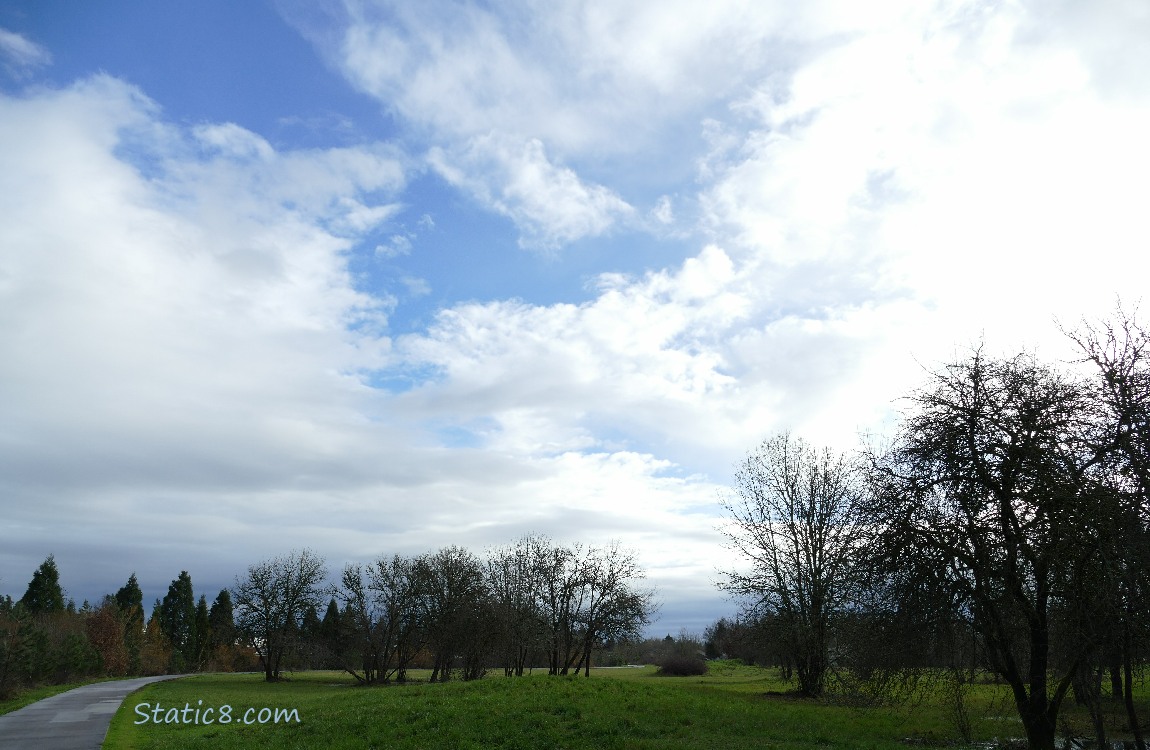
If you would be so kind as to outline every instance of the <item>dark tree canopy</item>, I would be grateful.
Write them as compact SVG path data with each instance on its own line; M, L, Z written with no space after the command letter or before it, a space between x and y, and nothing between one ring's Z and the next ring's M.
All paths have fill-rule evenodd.
M210 631L209 646L212 650L223 645L229 647L235 645L236 635L232 602L230 592L226 589L222 589L211 605L208 616L208 622Z
M237 579L232 593L237 631L260 654L267 682L280 679L285 659L296 645L301 620L307 607L319 605L322 601L326 571L324 560L309 550L302 550L250 566L246 576Z
M1094 443L1095 409L1084 381L1044 365L1027 354L996 360L977 351L935 374L928 386L911 397L915 409L906 417L892 450L874 458L875 489L868 516L885 529L884 542L893 564L952 593L982 640L990 667L1010 685L1032 748L1053 747L1058 711L1086 649L1082 628L1056 626L1061 614L1070 620L1084 609L1083 597L1114 511L1098 479L1099 451Z

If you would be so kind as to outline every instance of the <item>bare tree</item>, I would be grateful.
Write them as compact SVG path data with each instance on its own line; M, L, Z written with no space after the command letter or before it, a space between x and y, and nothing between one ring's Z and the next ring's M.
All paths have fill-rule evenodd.
M544 537L528 535L506 547L495 550L487 559L487 579L494 609L494 626L497 632L497 648L506 676L522 676L533 655L542 651L546 641L546 625L536 599L543 586L538 563L540 550L549 544Z
M419 607L420 587L415 560L396 555L390 558L381 557L368 568L369 586L375 600L381 629L380 636L385 645L384 654L385 671L383 678L385 682L393 678L400 682L406 681L406 671L411 661L427 640L427 624L420 616Z
M367 684L373 684L381 678L389 658L392 645L386 631L388 623L386 618L378 610L376 599L364 577L362 567L350 564L344 567L341 584L335 591L336 596L344 605L340 618L341 636L336 656L343 668L357 680Z
M633 552L622 549L616 541L603 548L591 548L582 562L582 588L580 600L581 606L573 618L581 635L582 656L581 660L585 676L589 676L592 650L607 641L638 637L645 625L649 624L655 609L653 591L641 591L633 589L631 582L644 578L644 573Z
M533 550L534 560L540 583L536 602L547 630L548 670L551 675L567 674L581 654L580 642L576 634L578 611L582 603L584 572L582 562L582 547L578 545L567 547L545 543Z
M327 575L324 560L309 550L302 550L250 566L246 577L236 579L232 592L236 628L257 651L263 663L266 681L280 680L282 661L293 645L294 634L298 633L301 619L307 607L321 605L325 591L324 582Z
M734 549L752 565L748 572L728 572L723 587L736 595L749 598L755 611L773 616L782 628L802 693L816 696L823 692L828 665L828 649L833 618L850 602L858 575L857 552L865 539L865 526L856 512L863 485L858 472L845 457L832 455L829 450L817 451L803 441L784 433L767 439L743 461L735 476L734 494L722 502L729 522L720 529Z
M1136 664L1140 663L1147 637L1148 603L1150 599L1150 423L1150 336L1138 323L1134 312L1127 313L1120 306L1113 321L1083 324L1079 330L1067 333L1097 371L1094 396L1102 410L1101 429L1096 441L1104 454L1108 478L1119 507L1106 566L1117 589L1102 621L1111 626L1103 629L1102 661L1108 662L1112 694L1123 697L1129 727L1139 748L1145 748L1134 704L1132 683ZM1086 688L1091 696L1098 694L1099 686L1091 685ZM1100 683L1102 669L1099 663L1096 678Z
M494 639L490 629L490 608L482 562L469 551L453 546L418 558L416 565L421 616L427 625L428 643L434 654L431 682L449 680L457 656L463 656L463 679L474 679L483 676L487 655Z
M1103 527L1110 512L1097 482L1098 453L1091 441L1095 415L1084 383L1040 364L1027 354L1001 360L988 359L976 350L968 359L951 364L933 376L929 386L911 397L916 408L904 421L893 448L873 458L874 493L868 496L867 519L883 529L883 544L895 566L951 595L979 638L992 669L1009 684L1031 748L1053 749L1058 710L1090 645L1083 628L1059 627L1060 617L1070 623L1083 610L1081 594L1089 589L1105 534Z
M493 600L502 630L508 673L521 674L529 654L538 648L547 651L550 674L565 674L582 669L588 677L592 651L608 641L637 637L656 609L653 592L634 588L634 583L645 576L633 553L613 543L601 548L557 545L543 536L528 536L506 549L498 551L489 559L489 575Z

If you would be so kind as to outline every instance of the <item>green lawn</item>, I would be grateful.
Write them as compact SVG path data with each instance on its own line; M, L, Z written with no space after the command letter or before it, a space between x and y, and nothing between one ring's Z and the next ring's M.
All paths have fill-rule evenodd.
M592 670L591 678L552 678L542 674L515 679L492 676L478 682L357 687L347 675L335 672L296 673L289 681L267 685L260 675L207 675L152 684L129 696L115 717L104 747L119 750L131 748L506 748L814 748L819 747L906 748L908 738L917 743L948 745L957 735L947 700L936 694L900 708L860 708L798 699L787 693L790 686L778 680L775 671L720 662L706 676L686 678L658 677L653 668ZM972 686L969 703L975 739L1016 737L1023 733L1002 688L989 685ZM259 723L261 708L297 711L286 723ZM231 723L203 724L207 707L217 719L224 705L231 707ZM148 717L146 723L135 707L145 702Z

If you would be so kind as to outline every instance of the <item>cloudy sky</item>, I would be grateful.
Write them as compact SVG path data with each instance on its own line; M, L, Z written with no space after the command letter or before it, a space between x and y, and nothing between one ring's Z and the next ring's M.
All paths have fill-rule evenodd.
M44 556L55 553L66 589L77 601L113 592L136 570L150 603L183 568L209 600L249 564L305 545L325 556L333 572L345 563L460 544L478 552L531 531L590 544L616 539L636 550L665 606L653 633L696 630L736 608L715 590L716 570L732 563L720 540L718 501L745 452L777 429L848 451L862 432L888 432L904 395L933 367L980 339L1000 354L1029 346L1051 361L1072 356L1057 328L1141 299L1146 286L1150 105L1150 11L1143 2L737 2L571 0L486 2L7 2L0 14L0 592L19 597Z

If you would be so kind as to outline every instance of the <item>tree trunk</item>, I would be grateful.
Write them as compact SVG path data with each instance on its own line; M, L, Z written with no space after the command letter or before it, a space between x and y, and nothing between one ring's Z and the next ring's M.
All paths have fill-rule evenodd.
M1132 684L1133 678L1130 629L1128 621L1124 629L1124 651L1123 658L1124 682L1124 700L1128 721L1137 750L1146 750L1146 746L1139 727L1132 691Z
M1055 746L1056 728L1054 722L1050 720L1046 712L1040 709L1028 710L1024 711L1020 706L1020 713L1027 736L1028 750L1054 750Z
M1122 662L1120 653L1116 648L1108 654L1108 668L1111 686L1111 694L1114 699L1117 699L1124 695L1122 672Z

